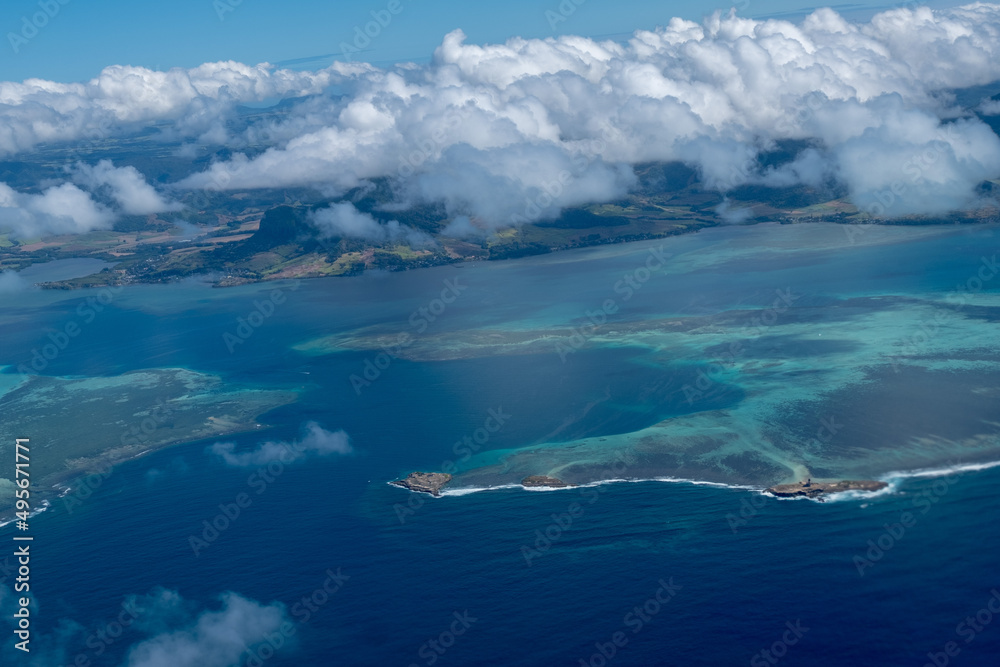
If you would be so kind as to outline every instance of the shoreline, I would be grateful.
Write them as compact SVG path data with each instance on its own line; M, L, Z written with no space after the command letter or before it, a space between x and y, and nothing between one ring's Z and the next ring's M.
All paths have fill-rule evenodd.
M777 497L767 493L765 486L737 484L667 477L659 477L638 479L630 478L605 479L564 487L531 487L516 483L510 483L484 487L458 487L450 489L442 489L437 496L428 492L411 490L389 481L384 482L387 486L437 498L450 497L460 497L473 494L515 489L530 493L543 492L563 492L583 488L592 488L613 484L664 483L714 487L740 491L749 491L783 502L805 501L819 503L868 500L878 497L897 494L902 481L910 479L928 479L983 471L1000 467L1000 460L980 463L966 463L948 467L923 468L903 471L896 470L873 476L876 480L886 482L889 486L876 491L846 491L822 497L812 498L803 496L787 498ZM138 459L147 454L183 445L192 445L206 439L201 439L146 450L130 458L111 465L109 471L122 464ZM61 481L51 486L58 492L55 498L62 498L72 493L73 487ZM42 497L41 505L30 512L29 519L48 510L54 505L48 498ZM0 514L0 529L14 522L15 518ZM87 474L75 476L72 481L83 479ZM46 490L41 493L54 493Z
M40 498L40 506L31 510L29 518L50 509L56 499L64 498L76 491L82 481L96 474L102 481L92 486L92 493L101 487L104 481L113 475L120 466L139 459L149 454L167 450L171 448L211 441L220 438L273 429L275 425L267 424L257 424L252 428L189 441L174 442L160 446L153 446L119 460L107 463L99 469L69 470L53 474L42 480L43 488L33 492L34 497ZM11 506L9 515L6 510L0 510L0 529L16 520L14 514L15 508ZM77 501L82 503L86 498Z
M649 233L602 239L586 243L549 247L539 251L525 254L491 256L458 256L437 262L387 268L364 268L360 270L335 274L303 275L280 275L251 278L243 276L233 278L224 276L222 271L210 271L173 276L168 279L145 280L139 279L123 282L72 284L76 281L101 276L100 272L66 280L31 283L36 289L49 290L74 291L84 289L114 288L141 285L167 285L190 279L205 279L214 289L295 280L356 277L375 270L394 272L405 272L449 266L458 266L478 262L498 262L535 257L605 246L624 245L688 235L724 226L721 221L715 223L663 233ZM30 262L24 268L54 261L77 259L98 259L108 261L107 257L74 257L40 258L40 262ZM754 226L760 224L799 224L774 220L762 220L745 223L741 226ZM835 222L831 221L809 221L814 222ZM117 264L112 264L111 272Z
M820 503L848 500L864 500L897 493L901 483L908 479L927 479L982 471L1000 467L1000 460L978 463L965 463L947 467L934 467L909 470L895 470L873 476L874 480L888 483L887 487L873 491L850 490L816 498L802 496L785 498L769 494L766 486L727 483L669 477L604 479L562 487L531 487L516 483L499 484L495 486L442 488L437 496L427 492L404 489L411 493L419 493L437 498L462 496L493 491L516 489L527 492L562 492L576 489L598 487L603 485L627 483L650 483L654 482L705 486L752 492L781 501L796 501L803 500ZM406 488L387 480L385 484L394 488ZM816 482L839 480L812 480Z
M606 246L617 246L691 235L704 231L734 226L720 222L662 233L652 233L601 239L592 242L561 246L553 246L538 252L521 255L451 257L447 260L434 263L379 269L366 267L359 271L336 274L302 275L279 275L251 278L243 276L233 278L224 276L222 271L206 271L174 276L168 279L140 280L86 284L72 284L76 281L101 275L100 272L66 280L31 283L36 289L71 291L89 289L112 288L145 285L167 285L191 279L201 279L218 289L292 280L303 280L356 277L373 271L404 272L452 266L459 266L479 262L499 262L551 255ZM744 227L754 227L760 225L834 224L845 228L853 226L865 229L872 227L883 227L945 228L957 226L954 221L918 221L904 222L884 220L876 220L864 222L850 222L833 219L799 220L772 219L748 221L735 226ZM107 257L74 257L40 258L38 262L32 261L23 268L50 262L77 259L98 259L108 261ZM990 218L959 223L962 227L985 226L1000 224L1000 219Z

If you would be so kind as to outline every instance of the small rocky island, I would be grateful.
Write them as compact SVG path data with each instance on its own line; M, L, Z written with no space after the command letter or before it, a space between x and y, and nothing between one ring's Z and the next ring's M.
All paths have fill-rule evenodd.
M777 485L766 489L766 492L774 496L788 498L796 497L821 498L828 495L850 491L876 491L886 488L888 483L880 481L864 481L844 480L836 482L814 482L808 480L798 483Z
M428 493L434 496L440 496L440 489L446 485L452 478L451 474L443 473L435 473L413 472L408 475L405 479L391 482L392 484L406 488L412 491L419 492Z
M573 486L557 478L541 475L533 475L525 478L521 481L521 485L525 487L537 487L560 488Z

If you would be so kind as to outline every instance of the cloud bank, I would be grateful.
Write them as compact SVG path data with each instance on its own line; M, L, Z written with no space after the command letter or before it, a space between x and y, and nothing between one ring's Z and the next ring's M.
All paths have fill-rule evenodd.
M61 234L77 234L99 229L109 229L121 214L141 215L180 210L180 205L166 200L149 184L138 170L131 166L116 167L107 159L91 166L79 162L70 169L73 181L51 186L36 194L16 191L7 184L0 181L0 230L10 230L15 238L30 238Z
M867 23L850 23L831 9L819 9L797 23L775 19L758 21L718 12L699 23L673 18L664 28L637 31L625 44L568 35L544 40L514 38L503 44L470 45L460 30L446 35L428 65L402 64L385 70L364 64L338 63L317 72L299 72L228 62L160 73L133 67L109 67L87 84L58 84L37 80L0 84L0 153L25 150L41 141L82 139L104 127L112 133L156 121L169 121L169 136L237 150L231 157L179 182L181 188L223 190L306 187L333 198L379 177L391 181L395 210L419 203L444 203L453 233L467 235L558 216L564 208L617 199L635 186L635 164L680 161L698 169L704 185L724 193L745 184L842 188L856 205L876 216L935 215L984 204L977 186L1000 175L1000 139L969 109L958 107L950 91L1000 81L1000 4L976 3L953 9L901 8L880 13ZM408 233L347 209L333 207L316 215L315 223L331 233L384 241ZM237 104L280 96L304 96L282 112L237 129L226 124ZM758 156L789 140L805 145L789 164L761 169ZM87 219L63 226L91 227L101 211L92 211ZM997 105L987 101L980 113L994 113ZM128 196L118 206L142 205Z
M4 183L0 183L0 228L12 230L15 237L25 238L54 234L81 233L110 227L115 218L112 211L93 200L88 193L71 183L51 187L38 194L27 194L16 191Z
M73 179L94 191L106 189L111 198L117 203L122 213L133 215L141 215L180 210L181 206L167 201L150 185L136 168L130 166L115 168L110 160L102 160L92 167L81 163L76 165Z
M270 441L261 444L253 450L244 452L235 452L235 443L216 443L208 449L212 454L221 458L227 465L235 467L247 467L265 465L272 462L290 463L300 461L312 456L330 456L336 454L348 454L353 451L348 435L343 431L328 431L315 422L308 422L303 428L303 437L299 440L291 443Z
M174 121L170 134L180 137L225 136L224 121L230 117L236 104L287 96L299 96L318 93L336 80L338 70L355 71L361 66L337 66L315 73L276 69L267 63L254 66L229 61L204 64L191 69L176 68L163 72L129 66L109 66L90 82L66 84L36 79L21 82L0 82L0 157L31 149L41 143L100 139L160 121Z
M447 35L430 65L360 70L343 82L347 96L308 101L268 128L278 144L257 157L238 156L186 181L189 187L245 188L306 185L337 193L379 176L393 176L401 201L444 201L451 216L470 216L491 228L558 215L562 208L620 197L633 183L632 164L679 160L698 168L706 185L724 191L748 183L816 186L832 180L846 187L855 203L877 215L936 214L978 204L976 188L983 180L1000 176L1000 139L969 110L958 109L946 91L1000 80L1000 5L978 3L951 10L897 9L878 14L867 24L852 24L830 9L817 10L797 24L779 20L756 21L718 12L700 24L678 19L655 31L639 31L625 44L569 36L542 40L513 39L502 45L470 45L460 30ZM778 172L762 173L754 159L781 140L807 141L811 148Z

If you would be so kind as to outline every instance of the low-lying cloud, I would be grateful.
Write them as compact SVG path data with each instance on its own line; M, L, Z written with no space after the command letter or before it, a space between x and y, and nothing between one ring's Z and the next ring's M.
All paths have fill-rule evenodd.
M74 179L92 191L98 191L106 188L110 197L116 202L123 214L142 215L180 210L180 204L169 202L147 183L144 177L136 168L130 166L115 168L110 160L102 160L95 165L77 164L74 173Z
M310 219L323 237L337 237L366 240L375 242L402 241L413 247L432 245L434 241L426 233L401 224L394 219L384 223L378 222L371 214L359 211L351 202L340 202L312 213Z
M263 604L234 592L223 592L212 604L205 606L181 596L177 591L158 587L147 594L126 596L121 602L120 609L108 619L91 619L86 625L69 618L59 618L50 630L43 632L39 629L33 631L29 664L36 667L76 664L119 664L123 667L235 667L243 665L256 648L270 642L271 647L292 645L293 640L280 634L283 625L292 623L284 605L279 602ZM13 625L13 613L17 606L15 593L0 579L0 624L5 630ZM33 612L37 613L37 603L32 603ZM273 637L279 637L281 642L273 642ZM5 569L10 563L0 563Z
M5 183L0 183L0 229L9 229L16 238L28 238L56 234L83 233L97 229L110 229L116 215L108 208L94 201L88 193L71 183L50 187L39 194L24 193L16 191Z
M303 435L300 440L291 442L270 441L262 443L252 450L237 452L235 442L216 443L209 448L210 452L224 461L227 465L235 467L248 467L264 465L276 461L286 464L303 460L312 456L322 457L348 454L353 451L349 437L344 431L328 431L315 422L308 422L303 429Z
M145 611L143 621L146 627L162 626L161 633L138 643L129 650L124 665L128 667L231 667L240 664L248 648L263 641L270 635L275 634L288 619L284 606L279 603L264 605L231 592L220 595L221 608L202 612L194 618L188 617L183 600L174 591L161 591L152 608Z
M28 289L31 287L30 283L22 278L17 272L10 270L0 271L0 294L10 294L20 292Z
M108 160L103 160L92 166L80 163L71 167L70 181L48 187L38 194L17 191L5 183L0 182L0 230L9 231L16 239L32 238L63 234L78 234L101 229L109 229L122 214L141 215L179 210L181 205L167 201L149 184L138 170L131 166L116 167Z

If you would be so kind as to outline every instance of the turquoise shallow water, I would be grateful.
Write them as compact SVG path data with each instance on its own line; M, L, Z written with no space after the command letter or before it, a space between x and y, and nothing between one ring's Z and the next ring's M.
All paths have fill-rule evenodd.
M0 315L1 363L17 367L69 321L80 321L82 333L44 367L51 376L102 376L146 368L186 368L220 377L223 383L297 390L301 399L262 418L273 429L229 438L241 452L267 440L293 440L308 420L349 433L354 453L290 465L258 495L245 470L227 467L199 441L154 453L120 466L71 512L63 500L34 519L39 643L52 650L37 664L63 664L82 654L94 664L120 664L142 638L186 625L180 612L129 630L97 656L87 638L119 613L124 596L176 589L196 615L229 590L264 604L281 602L292 620L296 601L322 584L328 567L351 577L266 664L284 665L387 664L598 664L618 631L626 633L610 664L752 664L797 622L806 629L779 659L782 664L921 665L952 640L962 649L952 664L989 665L1000 655L1000 623L985 624L971 637L956 626L985 606L999 582L997 468L921 477L894 476L890 493L829 503L767 500L751 489L658 482L620 483L554 492L505 489L430 499L385 484L402 473L455 461L460 467L546 465L584 473L624 452L630 477L670 476L748 483L806 464L811 471L868 475L996 460L996 285L988 279L960 305L947 297L976 275L997 244L996 228L871 228L854 246L836 225L772 226L712 230L662 242L672 260L626 299L614 286L644 263L651 243L601 248L516 261L278 286L288 298L230 354L224 339L276 286L218 290L196 283L123 289L87 321L88 292L8 294ZM188 539L241 492L252 493L253 503L197 557ZM404 332L415 340L358 392L350 380L380 353L372 339ZM619 311L563 362L555 347L610 297ZM743 349L700 399L687 403L683 389L737 340ZM481 456L462 461L454 446L499 409L510 418L482 444ZM424 330L410 320L457 278L463 289ZM774 304L776 290L797 294L793 306L756 334L745 327ZM442 654L427 648L466 609L475 620ZM676 595L636 615L672 576ZM841 424L834 438L813 442L821 418ZM527 338L526 347L495 344L483 335ZM62 415L88 429L85 396L76 415ZM338 348L301 346L334 335ZM477 481L507 481L492 468ZM901 535L896 526L905 511L914 515Z

